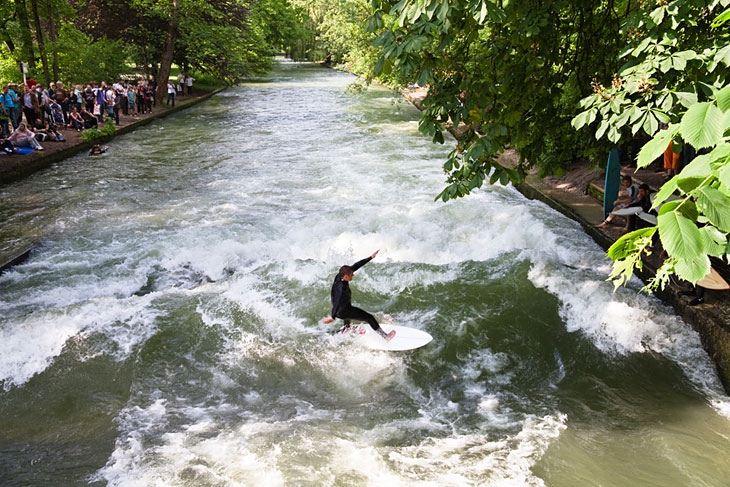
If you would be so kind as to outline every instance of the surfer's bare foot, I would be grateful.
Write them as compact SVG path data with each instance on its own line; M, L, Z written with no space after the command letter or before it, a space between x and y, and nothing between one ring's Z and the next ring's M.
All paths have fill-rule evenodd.
M322 323L327 324L332 323L334 320L335 319L330 317L326 317L322 319Z
M609 224L610 223L606 220L603 221L603 222L597 225L594 225L594 228L606 228Z
M391 340L395 337L396 333L396 330L393 330L387 334L385 338L385 340L389 342Z

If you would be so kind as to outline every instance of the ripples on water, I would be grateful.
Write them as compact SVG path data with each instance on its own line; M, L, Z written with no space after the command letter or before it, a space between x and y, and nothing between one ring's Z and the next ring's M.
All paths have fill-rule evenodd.
M201 105L114 140L109 155L93 159L81 155L0 191L1 245L6 248L41 239L30 261L0 276L0 408L0 476L11 485L264 485L411 485L415 486L510 485L724 485L730 470L725 458L730 443L729 404L696 335L657 300L635 294L639 284L612 294L605 255L576 224L507 187L492 187L450 204L432 202L444 182L439 166L449 148L436 146L417 132L417 111L383 88L356 95L344 92L352 77L313 66L292 64L277 67L269 81L229 89ZM385 321L425 329L436 338L427 348L402 354L369 351L332 335L317 321L328 312L329 284L338 267L381 248L380 256L355 275L353 300Z

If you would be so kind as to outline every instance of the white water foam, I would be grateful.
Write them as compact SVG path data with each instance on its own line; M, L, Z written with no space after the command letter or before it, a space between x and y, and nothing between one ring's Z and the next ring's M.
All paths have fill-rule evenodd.
M630 353L657 352L667 357L679 365L689 380L708 397L709 402L718 413L730 419L730 400L723 390L712 363L701 345L699 335L677 316L663 306L654 298L638 293L636 283L631 287L613 292L613 283L583 278L580 273L567 271L538 261L528 275L535 286L543 288L558 297L561 303L560 313L569 331L579 331L591 339L595 346L606 353L624 355Z
M454 419L460 414L459 407L434 389L435 396L428 397L415 385L398 355L375 352L340 343L339 347L318 341L319 347L299 357L262 343L256 336L244 333L238 350L229 352L238 356L238 360L254 364L262 359L278 361L293 369L303 366L296 361L310 363L335 389L339 404L357 406L362 400L387 395L389 390L405 391L421 404L415 417L381 422L371 429L352 426L345 409L317 409L310 403L284 391L269 405L254 389L237 405L222 401L206 406L192 405L182 396L168 402L157 398L145 407L128 406L119 417L120 434L114 452L105 466L92 479L121 487L136 485L195 485L258 486L303 484L334 485L345 482L360 485L445 486L508 485L541 486L545 484L531 473L535 463L565 427L565 415L521 416L501 407L495 396L486 396L477 404L485 419L475 431L454 430ZM488 372L492 377L504 375L502 383L509 383L503 355L480 350L466 359L464 369L458 369L472 395L477 395L483 373ZM216 382L206 384L209 397L216 397L219 391ZM412 433L414 439L401 446L387 446L395 439L408 438ZM297 410L295 415L282 416L276 409ZM495 422L503 424L504 432L495 436ZM324 391L330 387L318 384Z
M442 438L430 438L414 446L391 451L389 457L398 467L399 472L409 481L400 485L435 486L543 486L544 482L531 472L536 461L540 459L549 445L566 427L567 418L563 415L558 416L530 417L525 420L519 433L511 437L491 442L486 434L473 434L453 435ZM426 481L422 480L427 470L435 479Z
M159 312L150 306L151 297L134 297L122 300L108 298L104 299L95 299L83 304L61 309L34 313L18 321L11 327L6 327L0 330L0 380L5 390L25 383L36 374L42 372L52 364L55 357L62 353L65 343L74 336L78 342L96 334L107 337L113 346L105 346L103 352L112 355L118 360L126 358L137 345L144 342L155 330L153 323ZM87 360L103 350L88 350L79 360Z

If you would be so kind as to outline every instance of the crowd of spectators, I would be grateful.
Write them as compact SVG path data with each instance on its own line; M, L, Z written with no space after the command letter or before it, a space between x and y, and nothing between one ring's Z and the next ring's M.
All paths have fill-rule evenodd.
M75 130L80 132L86 129L96 128L106 120L120 125L120 114L133 117L152 112L157 103L156 95L157 83L152 76L150 80L120 80L110 85L103 81L97 84L93 81L84 86L80 85L66 86L60 81L45 87L31 78L21 85L11 83L3 87L3 91L0 95L0 145L4 153L13 153L16 148L27 147L37 150L44 150L40 142L47 141L63 141L62 130ZM175 84L172 79L168 81L168 92L171 85L173 92L172 99L168 95L168 103L174 105L174 95L178 92L183 95L186 86L188 95L192 94L193 77L180 73Z

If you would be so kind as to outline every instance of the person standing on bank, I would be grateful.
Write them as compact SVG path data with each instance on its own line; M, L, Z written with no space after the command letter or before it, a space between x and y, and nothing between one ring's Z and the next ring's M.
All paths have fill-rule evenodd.
M171 80L168 80L167 87L167 91L168 95L167 100L167 105L169 106L172 101L172 107L176 106L175 105L175 101L176 89L174 85Z
M367 312L351 305L351 291L349 287L349 282L353 279L354 272L373 259L378 254L379 250L376 250L371 256L361 260L350 266L345 265L341 267L337 275L335 276L331 291L331 303L332 305L331 316L323 319L323 323L327 324L331 323L337 318L343 319L345 323L345 329L350 327L351 320L363 321L368 323L372 328L376 332L388 342L395 336L395 329L387 334L379 325L374 316Z

